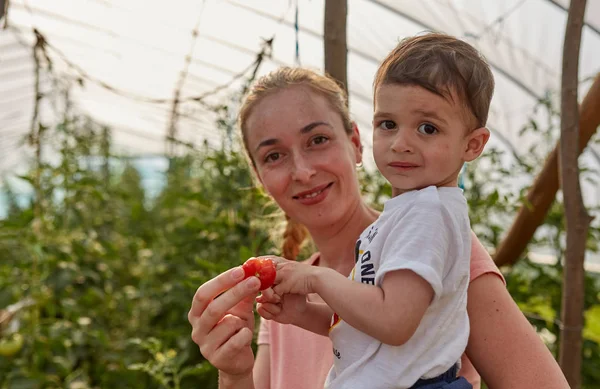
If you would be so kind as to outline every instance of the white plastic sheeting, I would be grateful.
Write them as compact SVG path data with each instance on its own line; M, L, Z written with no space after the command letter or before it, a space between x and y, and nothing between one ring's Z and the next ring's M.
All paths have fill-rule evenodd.
M30 129L34 97L33 27L49 42L47 50L55 73L73 79L82 78L83 86L72 87L71 97L76 108L112 128L115 144L120 153L138 155L164 154L166 136L171 125L173 99L178 89L180 101L175 136L182 141L197 144L206 140L214 145L220 138L212 111L190 99L210 93L203 101L208 104L230 103L232 94L239 91L266 39L273 39L272 49L259 68L259 75L284 64L323 69L323 28L324 0L178 0L169 2L146 0L10 0L5 28L0 32L0 173L10 173L22 168L32 149L22 141ZM531 134L519 138L519 131L528 120L538 100L549 95L558 104L564 30L569 0L348 0L348 71L351 112L361 129L368 163L370 158L373 75L379 63L401 38L427 30L437 30L458 36L475 45L487 58L493 69L497 83L488 126L493 130L492 144L522 152L540 140ZM588 0L580 60L580 96L584 96L594 75L600 71L600 0ZM582 163L597 168L600 164L600 147L594 145L585 152ZM43 106L40 115L41 123L49 124L56 119L51 108ZM586 188L586 199L597 205L600 195L597 188ZM46 74L42 73L42 93L51 93L55 88Z

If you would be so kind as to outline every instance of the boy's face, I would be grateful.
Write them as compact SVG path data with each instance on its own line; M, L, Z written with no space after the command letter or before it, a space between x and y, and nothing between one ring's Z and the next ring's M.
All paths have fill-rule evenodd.
M489 131L484 128L473 130L467 123L468 112L460 103L458 96L453 92L452 99L446 99L419 86L392 84L379 85L375 94L375 110L373 122L373 146L374 158L379 170L391 184L395 195L433 185L440 187L457 186L458 175L463 164L476 158L480 155L489 137Z

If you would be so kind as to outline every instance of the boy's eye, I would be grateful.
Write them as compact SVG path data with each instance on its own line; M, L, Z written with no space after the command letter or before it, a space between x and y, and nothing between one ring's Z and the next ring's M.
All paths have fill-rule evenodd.
M392 130L396 128L396 124L394 121L388 120L383 120L379 125L380 128L384 130Z
M280 153L276 152L272 152L274 153L271 153L266 156L265 155L264 161L268 163L269 162L273 162L277 161L280 157Z
M432 135L438 132L438 129L434 126L430 124L426 123L422 124L418 127L418 132L419 132L426 135Z

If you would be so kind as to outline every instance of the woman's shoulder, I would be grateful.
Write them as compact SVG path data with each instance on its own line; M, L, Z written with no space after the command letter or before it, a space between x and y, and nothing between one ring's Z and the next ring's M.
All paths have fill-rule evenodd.
M494 262L490 254L473 232L471 232L471 249L470 272L470 280L471 282L482 275L490 273L498 276L504 284L506 283L502 274Z

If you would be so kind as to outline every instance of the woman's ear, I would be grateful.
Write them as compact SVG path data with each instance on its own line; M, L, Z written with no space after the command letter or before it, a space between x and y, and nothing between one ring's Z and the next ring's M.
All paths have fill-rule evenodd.
M355 162L357 165L362 163L363 146L360 137L360 133L356 122L352 122L352 132L350 136L350 139L354 149L355 155Z
M490 131L486 127L482 127L472 131L467 137L466 140L466 145L464 153L464 160L468 162L472 161L479 157L483 151L485 146L489 139L490 135Z

